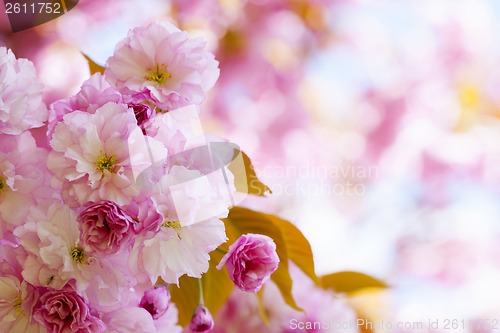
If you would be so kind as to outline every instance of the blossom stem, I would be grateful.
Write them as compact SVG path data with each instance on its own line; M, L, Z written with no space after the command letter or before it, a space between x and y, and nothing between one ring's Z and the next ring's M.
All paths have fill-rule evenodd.
M203 288L202 283L202 279L200 278L199 280L198 278L199 295L199 305L205 306L204 305Z
M225 251L219 248L218 248L215 250L224 254L227 254L227 251Z

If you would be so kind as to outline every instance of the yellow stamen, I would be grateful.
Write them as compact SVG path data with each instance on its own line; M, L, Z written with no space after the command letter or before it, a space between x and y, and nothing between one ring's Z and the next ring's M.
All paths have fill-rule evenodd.
M85 252L82 248L78 247L74 247L71 252L71 256L76 263L81 263L86 264L87 262L87 258Z
M146 80L158 83L160 85L162 85L167 79L171 78L171 74L166 71L166 65L160 64L156 64L156 68L152 69L148 69L146 72L147 74L145 77Z
M15 306L14 304L13 308L18 317L25 316L26 316L26 313L22 307L22 303L23 301L21 295L17 296Z
M179 239L180 240L182 240L182 237L181 237L179 232L181 228L181 225L179 221L165 221L161 226L168 228L172 228L176 232Z
M0 193L2 193L7 187L7 185L4 179L2 178L0 178Z
M107 170L112 173L115 173L115 166L117 162L116 155L114 155L108 156L108 155L101 152L95 164L96 165L96 169L102 172L104 172L104 170Z

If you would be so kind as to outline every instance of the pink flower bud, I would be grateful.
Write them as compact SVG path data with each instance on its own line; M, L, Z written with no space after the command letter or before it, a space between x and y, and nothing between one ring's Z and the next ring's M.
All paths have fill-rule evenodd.
M147 310L155 320L161 317L165 314L169 307L170 303L170 295L167 286L158 286L148 290L144 293L139 306Z
M135 103L130 102L129 104L128 102L128 107L133 109L134 110L134 114L137 120L137 124L142 130L145 135L146 133L145 124L153 115L153 111L149 106L145 104Z
M276 252L276 246L273 240L268 236L256 234L245 234L238 238L236 242L230 246L228 251L221 260L217 267L220 270L225 263L231 279L239 289L249 292L257 292L270 277L273 272L278 268L279 258Z
M205 306L199 305L196 309L191 321L189 328L191 332L199 333L203 333L208 332L212 330L214 326L214 322L211 314Z

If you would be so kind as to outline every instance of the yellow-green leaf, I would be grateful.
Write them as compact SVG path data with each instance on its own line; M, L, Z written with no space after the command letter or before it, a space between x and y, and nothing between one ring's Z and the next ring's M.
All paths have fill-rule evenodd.
M288 264L289 258L285 241L279 228L275 226L271 219L265 214L240 207L233 207L230 211L228 218L226 219L226 223L230 223L233 228L241 234L252 233L266 235L273 239L276 245L277 251L280 261L278 268L270 277L276 284L280 291L285 302L293 308L300 310L293 297L292 292L292 281L289 273Z
M285 242L289 258L305 273L318 285L320 285L320 281L315 272L313 256L310 244L301 231L290 222L273 215L266 215L280 230Z
M241 235L241 232L237 229L235 227L228 219L223 219L222 221L224 222L226 235L228 239L228 241L224 243L219 246L218 250L222 251L225 253L227 253L229 249L229 246L235 242Z
M238 156L230 163L228 167L230 171L234 174L236 191L244 193L248 193L254 195L260 196L264 196L269 193L270 195L272 192L268 186L261 182L257 176L254 168L248 156L242 151L238 151L237 154L241 154L241 158L243 161L243 165L241 165L240 155Z
M230 296L234 287L233 283L230 279L226 268L224 267L219 272L215 267L220 261L224 253L216 250L211 253L209 270L202 276L202 280L204 299L204 303L214 317L215 317L220 309L226 302ZM180 288L175 285L170 285L170 289L172 300L175 303L179 313L179 324L184 327L190 323L193 314L199 302L199 292L198 279L189 277L185 275L179 279Z
M373 325L369 325L368 323L373 323L373 320L369 320L367 316L363 314L358 311L356 311L357 317L356 323L359 330L359 332L357 333L374 333Z
M105 68L103 66L99 65L96 63L89 57L86 54L82 53L82 54L88 62L90 74L92 75L96 73L99 73L104 74L104 72Z
M220 261L224 253L228 251L229 246L236 241L239 236L246 233L262 234L271 237L275 242L280 262L278 269L272 274L271 278L277 285L286 303L297 310L301 310L296 303L291 292L293 283L289 273L288 260L291 260L317 283L318 279L314 272L314 264L309 243L299 230L292 223L275 216L240 207L233 207L230 211L228 218L224 220L229 241L223 244L215 251L211 252L210 269L204 274L202 279L205 304L214 317L230 296L234 286L225 267L219 271L215 267ZM177 306L179 313L179 324L183 326L188 325L199 300L197 279L184 276L180 278L180 288L174 285L170 286L172 300Z
M216 250L211 253L210 267L207 273L203 275L202 279L204 296L204 304L210 311L214 318L230 296L234 288L234 284L231 280L225 266L220 271L215 268L222 258L223 253Z
M271 279L277 286L284 300L288 305L297 310L302 311L302 310L296 303L292 293L292 285L293 283L289 273L288 260L284 260L280 257L281 261L277 270L272 274Z
M190 323L193 314L198 304L199 298L199 291L198 283L197 279L189 277L185 275L179 279L179 287L171 283L169 290L171 295L171 299L175 304L178 310L178 321L180 325L184 327Z
M269 319L267 315L263 298L263 295L265 286L262 286L261 291L260 289L257 293L258 307L259 314L262 320L266 325L269 324Z
M387 288L388 286L383 282L375 278L365 274L357 272L345 271L326 275L321 277L321 283L324 289L332 289L340 293L345 293L350 294L361 290L367 288Z

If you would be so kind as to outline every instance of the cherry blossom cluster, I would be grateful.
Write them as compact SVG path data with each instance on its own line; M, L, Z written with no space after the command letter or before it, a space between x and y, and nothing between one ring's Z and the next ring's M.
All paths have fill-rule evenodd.
M182 332L177 323L177 311L170 298L166 284L177 284L182 275L199 278L209 269L209 253L227 240L222 218L227 217L233 191L232 176L225 166L214 167L205 150L211 148L198 123L199 106L219 75L218 64L213 55L205 50L202 39L193 39L169 23L161 22L134 29L118 45L106 64L104 74L96 73L84 82L76 95L55 102L47 107L42 100L43 86L37 81L33 64L25 59L17 59L9 49L0 48L0 309L0 332ZM232 266L231 277L240 288L255 292L277 267L279 260L273 240L264 236L253 239L250 235L241 239L228 253L219 268L228 260ZM191 331L205 331L213 327L212 317L202 305L194 313ZM46 133L47 142L40 138L40 131Z

